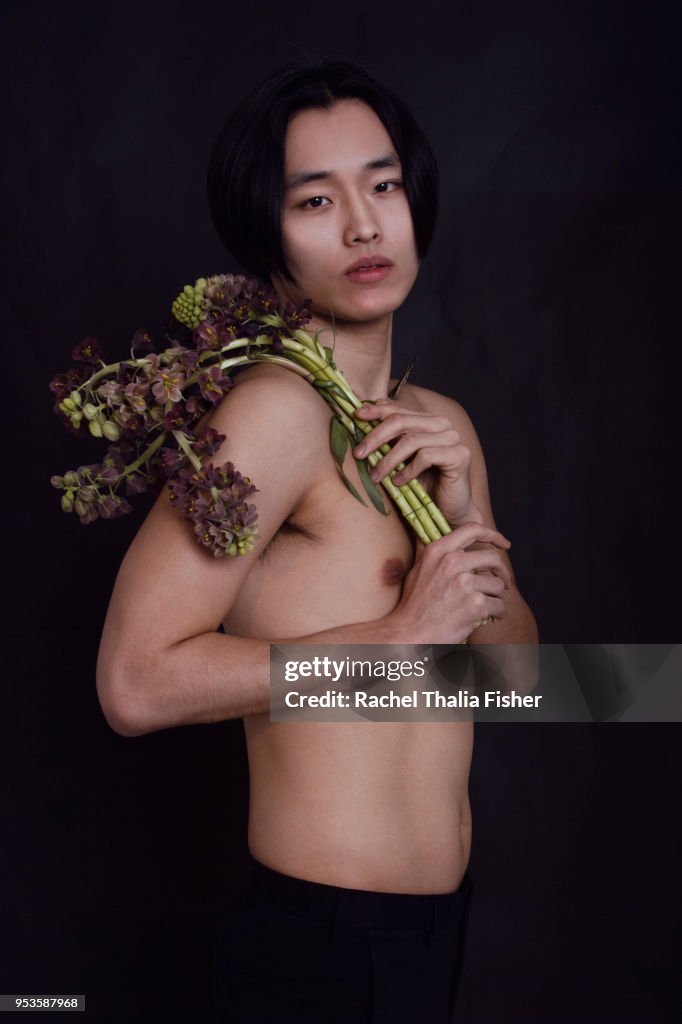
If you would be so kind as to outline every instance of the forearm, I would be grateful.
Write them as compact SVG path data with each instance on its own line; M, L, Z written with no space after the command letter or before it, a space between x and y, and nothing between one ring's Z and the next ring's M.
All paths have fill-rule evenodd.
M515 585L504 595L505 611L504 619L495 619L473 631L468 641L474 650L478 648L488 667L484 673L485 683L508 692L512 689L521 694L527 694L537 685L539 674L538 630L535 617Z
M122 735L135 736L176 726L209 723L270 711L270 644L291 643L368 644L397 643L398 635L388 618L369 622L351 624L288 640L267 640L238 637L215 632L204 633L181 641L162 653L128 670L116 688L116 699L107 701L105 711L109 724Z

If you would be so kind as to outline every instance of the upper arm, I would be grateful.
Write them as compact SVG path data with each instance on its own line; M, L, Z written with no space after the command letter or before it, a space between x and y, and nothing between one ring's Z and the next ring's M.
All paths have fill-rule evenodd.
M307 383L287 370L264 371L240 382L204 422L227 437L211 460L216 467L230 460L259 490L248 499L258 509L258 535L253 550L241 556L216 558L197 542L190 523L171 504L166 483L122 561L108 609L98 660L98 687L113 684L116 679L183 640L216 629L227 614L256 558L307 491L310 475L311 445L319 444L319 429L311 429L303 440L302 420L319 415L319 398Z

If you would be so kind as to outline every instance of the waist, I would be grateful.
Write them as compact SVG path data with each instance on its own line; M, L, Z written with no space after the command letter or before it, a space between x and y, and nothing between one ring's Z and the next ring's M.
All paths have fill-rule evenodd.
M325 923L334 921L342 905L344 924L355 927L397 929L450 928L459 920L471 894L472 882L467 870L454 891L441 893L413 893L366 890L326 884L276 871L249 855L248 870L248 894L250 899L266 904L281 911Z

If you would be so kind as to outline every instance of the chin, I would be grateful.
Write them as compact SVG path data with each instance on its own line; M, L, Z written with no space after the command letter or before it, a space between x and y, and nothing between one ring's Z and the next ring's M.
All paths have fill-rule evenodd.
M320 314L328 316L330 308L334 310L334 315L337 319L354 322L373 321L388 316L396 310L405 300L409 291L402 288L380 289L368 287L364 293L359 292L355 295L339 297L330 296L325 307L325 302L313 303L313 309L317 308Z

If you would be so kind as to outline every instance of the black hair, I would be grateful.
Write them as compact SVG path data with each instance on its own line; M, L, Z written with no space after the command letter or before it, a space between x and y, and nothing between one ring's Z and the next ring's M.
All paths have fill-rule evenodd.
M293 282L284 257L281 234L281 209L284 180L285 135L289 121L299 111L314 108L331 108L341 99L360 99L369 105L381 120L401 161L404 187L411 213L418 257L424 259L433 234L438 202L438 166L426 136L403 101L358 64L337 58L327 58L310 67L288 66L273 73L244 98L231 115L211 149L207 178L208 198L212 220L221 240L245 270L267 281L274 272Z

